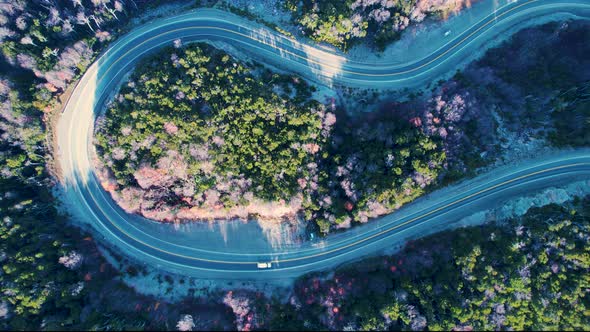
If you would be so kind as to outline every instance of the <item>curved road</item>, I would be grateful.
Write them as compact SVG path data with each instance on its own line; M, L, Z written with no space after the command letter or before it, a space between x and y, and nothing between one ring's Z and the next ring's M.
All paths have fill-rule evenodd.
M280 35L237 16L215 10L200 10L151 22L120 38L87 70L68 101L57 127L58 154L64 178L63 200L74 216L87 222L111 244L137 259L174 272L209 278L240 279L254 278L260 279L292 277L311 271L329 267L400 244L405 238L418 236L450 226L452 222L506 199L538 189L590 177L590 151L582 150L525 162L515 167L499 170L460 185L442 195L423 198L395 213L343 233L332 235L320 241L277 246L263 236L263 232L257 224L231 221L221 225L183 225L180 231L172 225L155 223L123 212L102 189L92 167L93 149L92 144L93 122L100 108L142 56L179 38L185 42L198 40L226 42L256 56L258 60L292 70L311 80L365 87L403 88L431 80L450 70L465 57L474 52L486 41L491 41L518 22L559 14L590 18L590 3L586 0L529 0L508 3L498 7L480 7L480 16L461 27L461 32L448 41L439 42L434 49L423 48L414 50L415 61L404 61L385 58L371 64L348 60L343 56L311 47ZM262 261L274 261L273 269L257 270L256 263Z

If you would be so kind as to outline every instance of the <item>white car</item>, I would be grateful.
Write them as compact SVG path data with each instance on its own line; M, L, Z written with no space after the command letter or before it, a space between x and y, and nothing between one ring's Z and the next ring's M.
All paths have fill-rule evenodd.
M257 262L257 267L260 269L267 269L272 267L272 262L259 262L258 264Z

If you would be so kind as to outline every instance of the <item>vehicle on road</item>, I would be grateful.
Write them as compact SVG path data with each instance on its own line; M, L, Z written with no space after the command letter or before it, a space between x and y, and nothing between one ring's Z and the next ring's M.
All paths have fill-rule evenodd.
M504 28L513 27L514 19L536 19L542 15L567 15L571 12L587 19L590 7L587 0L536 0L516 6L502 6L492 13L482 5L480 13L461 26L455 26L450 34L460 36L440 47L419 47L412 50L412 61L398 65L398 60L385 58L378 63L361 63L334 56L330 53L271 33L278 43L270 45L255 37L261 34L257 26L251 28L244 19L216 9L201 9L155 21L122 36L87 69L72 93L58 122L56 144L63 178L62 201L76 220L86 220L98 234L106 236L106 243L122 247L123 254L148 263L155 268L181 272L195 277L228 279L294 277L315 270L324 269L383 250L406 238L423 236L430 229L444 229L454 227L453 221L472 215L485 207L501 204L506 199L552 186L563 185L566 181L590 174L590 152L586 150L576 152L566 151L563 155L545 156L504 168L441 191L376 221L346 232L324 237L315 236L312 242L277 248L262 238L254 244L250 241L212 241L222 231L213 233L206 227L191 227L191 231L175 236L170 224L154 223L119 210L103 188L92 164L92 125L99 108L140 58L153 49L172 44L175 39L236 41L255 52L257 60L281 63L314 82L322 78L351 86L378 88L417 87L456 67L457 61L499 34L505 34ZM228 228L234 234L242 234L243 230L256 231L253 222ZM247 250L268 255L255 258ZM334 75L335 68L341 68L341 74ZM262 268L268 273L257 273Z
M257 262L257 267L260 269L268 269L272 267L272 262L259 262L258 264Z

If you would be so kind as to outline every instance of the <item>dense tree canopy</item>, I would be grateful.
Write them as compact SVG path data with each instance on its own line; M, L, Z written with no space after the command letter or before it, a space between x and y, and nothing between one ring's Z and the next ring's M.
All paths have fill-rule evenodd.
M310 276L300 279L295 288L295 295L285 304L276 303L271 315L264 322L270 329L400 330L587 330L590 326L588 287L590 280L590 200L584 199L566 207L555 205L532 209L524 217L510 221L502 225L491 225L454 230L412 242L399 255L382 257L345 267L328 276Z
M436 134L430 137L406 120L387 114L375 119L346 119L337 125L335 112L311 98L311 88L297 77L275 74L261 67L241 63L224 53L204 44L198 44L180 48L167 48L142 63L108 108L105 117L99 118L96 139L102 159L115 180L106 180L106 187L126 210L160 220L195 219L277 215L264 210L284 211L292 216L303 211L307 220L317 222L322 232L328 232L331 226L350 227L352 222L365 222L370 218L389 212L421 194L426 186L434 182L444 164L445 156Z
M590 81L588 81L579 86L575 86L564 91L557 96L553 101L555 107L551 115L555 125L555 130L548 135L550 139L556 146L565 146L569 145L576 146L586 146L590 145Z
M57 103L57 98L85 68L96 53L146 1L84 0L27 1L15 0L0 3L0 70L0 294L0 330L70 329L79 330L233 328L226 314L234 314L236 328L313 329L590 329L588 310L589 258L588 199L565 208L554 206L534 210L514 223L453 231L411 243L400 255L377 258L327 277L304 276L297 284L289 301L236 291L203 300L205 305L186 300L175 304L137 294L120 282L118 272L102 259L92 239L67 224L55 208L45 171L48 160L43 122ZM149 58L109 108L96 139L108 169L113 172L113 194L129 198L127 207L133 211L168 211L149 215L159 219L183 210L186 218L204 215L195 206L221 210L249 202L279 201L265 209L287 211L299 208L325 232L386 213L426 191L440 176L448 163L466 162L460 172L473 168L463 155L480 155L474 146L461 150L457 142L494 134L494 126L481 131L482 113L473 103L494 105L512 123L520 124L549 114L549 137L555 145L588 145L588 25L569 22L525 30L469 70L443 85L419 107L411 103L399 107L416 108L409 118L391 109L372 117L349 117L338 109L329 109L310 99L311 88L295 76L275 74L255 65L245 64L207 46L165 50L165 62ZM445 15L463 1L306 1L289 1L298 21L312 38L345 48L365 36L375 36L374 43L380 48L411 23L420 21L429 13ZM137 265L126 269L130 275L139 273ZM492 104L483 95L497 97Z
M274 74L265 69L245 66L224 53L204 44L200 44L181 49L167 49L145 61L107 111L107 115L97 134L97 141L118 183L123 186L136 184L147 190L158 186L167 188L169 193L158 193L180 200L184 199L187 206L230 207L253 202L254 197L269 201L290 200L300 191L297 180L309 176L311 171L305 166L313 162L327 140L325 121L326 114L322 105L309 99L311 88L295 77Z
M302 27L306 35L314 40L331 44L346 49L356 42L364 39L381 50L390 43L399 38L400 34L412 23L422 22L426 17L435 15L445 18L451 14L459 11L467 5L470 5L470 1L458 0L329 0L285 0L285 7L292 12L294 21Z

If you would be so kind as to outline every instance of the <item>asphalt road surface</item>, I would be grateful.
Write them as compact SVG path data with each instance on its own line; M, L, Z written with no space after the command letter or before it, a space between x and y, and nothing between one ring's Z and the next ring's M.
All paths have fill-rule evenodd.
M240 17L216 10L199 10L150 22L119 38L84 74L66 105L57 127L57 151L64 178L63 201L74 217L89 224L105 243L138 260L168 271L205 278L240 279L260 279L291 278L307 272L331 267L402 244L405 239L417 237L450 227L459 219L514 197L547 187L590 178L590 151L576 150L528 161L490 173L421 199L392 214L347 231L312 241L279 245L270 241L256 222L227 221L215 224L195 223L176 225L157 223L123 212L103 189L94 174L92 137L94 119L125 76L143 56L180 38L184 43L192 41L224 42L262 62L287 69L319 83L367 87L401 88L423 84L455 68L463 59L508 30L518 22L557 15L590 18L590 1L533 0L504 3L499 6L480 6L474 19L457 21L447 39L441 40L432 47L416 47L410 61L386 58L366 63L350 60L344 55L300 43ZM272 268L258 269L258 262L272 262Z

